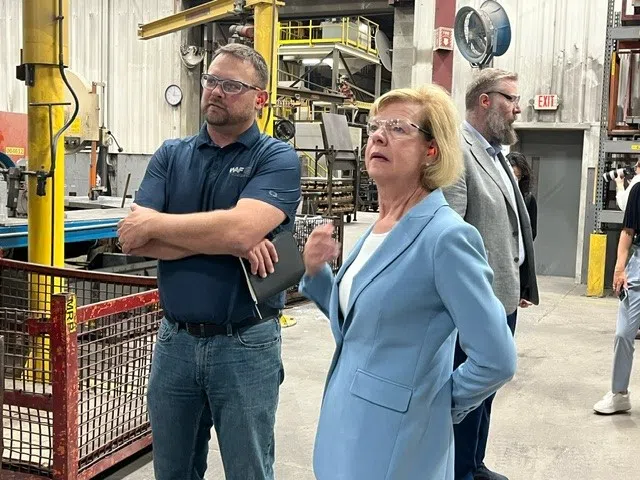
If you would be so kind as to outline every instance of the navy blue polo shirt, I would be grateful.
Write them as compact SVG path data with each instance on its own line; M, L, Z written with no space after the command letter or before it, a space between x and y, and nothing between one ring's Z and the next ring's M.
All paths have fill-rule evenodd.
M182 214L233 208L241 198L257 199L277 207L286 214L286 219L279 228L293 229L296 210L301 198L300 185L301 168L298 156L291 146L260 132L255 123L232 144L222 148L214 144L207 132L206 122L197 136L165 141L151 159L135 199L137 204L170 214ZM169 261L160 260L158 264L158 282L161 301L166 317L174 321L223 324L238 322L256 313L238 258L230 255L195 255L184 259ZM280 309L284 306L284 293L265 301L265 306Z

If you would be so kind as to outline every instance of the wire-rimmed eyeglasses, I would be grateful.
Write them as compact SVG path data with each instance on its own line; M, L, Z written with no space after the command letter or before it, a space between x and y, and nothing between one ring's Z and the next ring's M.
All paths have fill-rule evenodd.
M245 89L250 89L258 91L262 91L263 89L253 85L248 84L238 80L223 79L210 74L203 74L201 78L201 84L203 88L210 90L214 90L219 83L224 93L231 95L240 94Z
M371 119L367 125L367 133L370 137L372 135L381 128L392 138L398 139L410 137L415 128L427 137L427 140L431 140L434 138L431 132L410 121L403 119L389 119L385 120L377 119Z

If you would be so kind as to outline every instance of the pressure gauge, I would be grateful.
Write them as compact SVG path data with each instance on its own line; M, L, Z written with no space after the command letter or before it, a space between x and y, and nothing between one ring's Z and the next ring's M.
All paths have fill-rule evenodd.
M165 95L165 99L170 106L176 106L180 104L182 100L183 96L182 91L179 86L173 84L166 88Z

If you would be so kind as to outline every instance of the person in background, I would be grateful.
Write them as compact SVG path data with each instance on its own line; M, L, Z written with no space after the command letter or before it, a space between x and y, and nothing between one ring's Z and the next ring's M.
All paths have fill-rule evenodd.
M535 197L532 192L533 175L531 167L522 153L518 152L510 152L506 158L510 163L519 188L524 200L531 224L532 237L535 241L537 234L537 202Z
M272 273L276 256L266 237L282 229L293 230L296 209L300 201L300 160L291 146L260 132L255 118L267 102L268 68L263 56L248 46L229 43L216 51L206 74L202 75L201 109L206 121L197 135L165 141L150 161L131 212L121 223L118 231L122 252L158 258L158 285L164 316L157 335L148 387L148 406L153 439L155 479L160 480L202 480L207 467L208 442L215 427L226 480L272 480L275 449L274 427L280 386L285 377L281 357L280 311L284 306L284 291L257 306L253 303L238 256L250 259L253 273Z
M635 347L634 342L640 326L640 240L638 234L640 230L640 183L634 183L624 201L625 210L623 221L623 226L618 243L617 258L614 270L613 284L614 292L620 297L614 343L613 367L611 383L611 390L599 401L592 407L595 412L601 414L612 414L625 412L631 409L630 395L628 389Z
M317 480L454 480L454 448L453 427L514 375L516 364L515 344L506 322L506 311L491 289L493 275L479 233L449 207L440 189L458 180L462 167L455 107L446 91L433 85L417 89L392 90L375 101L369 122L365 164L369 176L376 181L381 211L374 225L362 236L335 278L327 262L337 257L340 248L332 238L332 225L317 227L310 236L304 248L305 273L299 290L316 304L329 319L336 346L324 393L314 449L314 470ZM457 333L468 359L454 370L452 362Z
M518 307L525 308L539 302L531 227L526 208L511 168L502 153L502 145L514 145L518 140L513 124L520 112L517 77L514 73L492 68L487 68L480 71L467 88L465 97L466 119L462 127L462 145L465 173L456 184L444 190L445 197L454 210L479 231L488 254L488 261L494 273L493 290L502 303L507 314L506 320L512 333L515 332ZM469 414L455 429L456 455L456 480L507 480L506 476L489 470L484 463L494 396L490 396L478 409ZM467 357L459 344L454 359L454 366L460 365Z
M621 211L625 212L629 194L632 188L636 183L640 182L640 161L637 161L634 167L635 169L635 174L625 189L625 176L620 177L618 176L615 177L616 189L616 202Z

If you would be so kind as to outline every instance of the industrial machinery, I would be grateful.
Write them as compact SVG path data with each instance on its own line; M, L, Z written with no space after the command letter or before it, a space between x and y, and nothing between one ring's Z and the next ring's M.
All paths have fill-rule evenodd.
M282 65L280 72L281 80L278 86L278 96L297 96L314 100L313 105L319 115L323 106L330 113L342 113L351 116L354 122L360 111L368 111L372 101L380 95L382 79L382 67L390 68L390 58L388 41L384 44L382 53L377 49L378 41L383 42L386 37L377 24L363 17L345 17L343 18L322 20L292 21L280 24L278 46L278 52ZM310 120L316 120L312 112Z
M77 73L67 69L65 74L71 88L66 90L64 119L66 124L73 117L68 129L63 134L65 154L77 153L85 149L91 149L91 161L88 171L89 184L90 188L86 195L92 200L96 200L99 195L107 192L106 182L108 178L106 171L106 150L111 143L117 141L110 131L106 128L100 120L100 96L96 90L96 86L105 86L95 82L91 85ZM27 169L27 163L25 158L17 162L9 161L0 162L0 222L7 218L27 217L27 177L30 173ZM74 117L75 108L74 93L77 98L78 111ZM101 173L97 173L100 166ZM119 151L123 149L118 145ZM98 158L102 159L101 163Z
M306 176L302 178L302 189L303 201L302 210L304 214L332 216L346 216L347 223L356 218L358 207L359 188L360 160L358 149L354 149L346 117L339 114L323 113L321 126L324 148L312 149L304 149L304 151L314 153L315 160L314 176ZM325 176L318 175L319 169L318 165L321 160L326 164Z
M85 150L90 150L90 162L86 171L89 187L84 201L74 195L64 196L65 252L79 253L88 250L88 245L77 245L80 250L70 245L115 237L116 224L126 213L120 198L112 199L109 195L107 155L108 148L114 141L121 153L122 149L113 135L100 119L101 105L101 95L96 89L105 85L96 82L90 83L71 70L65 68L65 76L69 85L65 92L65 101L60 103L64 110L64 122L70 126L62 133L65 156ZM29 156L22 152L21 158L15 161L7 157L0 164L0 248L4 250L6 256L10 251L17 258L26 259L25 255L17 254L15 249L26 249L28 242L29 200L36 196L42 197L47 195L47 179L55 175L55 162L50 170L29 171ZM56 105L38 105L48 109L48 131L53 131L53 109ZM28 190L29 177L36 177L36 190ZM104 210L111 207L110 211Z

